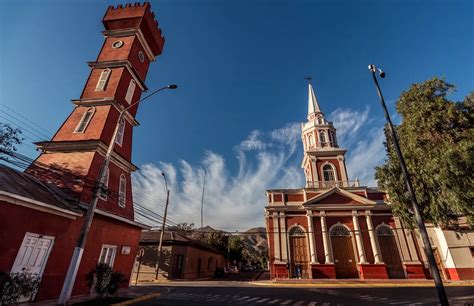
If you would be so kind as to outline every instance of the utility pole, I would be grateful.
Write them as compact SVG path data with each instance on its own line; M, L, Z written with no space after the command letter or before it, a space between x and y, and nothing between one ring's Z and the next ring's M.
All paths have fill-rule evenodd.
M203 227L203 212L204 196L205 191L206 175L206 170L204 170L203 188L202 191L201 208L201 218L200 222L201 220L200 226L202 230Z
M168 189L166 177L164 173L161 174L164 178L165 182L166 194L167 194L165 207L161 231L157 257L156 278L155 278L157 281L159 274L161 257L162 253L162 248L164 236L166 222L167 214L169 199L170 190Z
M375 73L378 72L381 78L385 78L385 73L374 65L369 65L368 67L372 74L385 116L393 142L396 154L397 154L404 179L409 193L412 206L418 225L424 246L424 250L428 259L431 273L434 279L439 299L441 305L449 305L446 293L435 259L434 255L424 221L419 209L419 205L417 201L411 181L410 175L407 169L399 144L396 132L394 128L376 77Z
M91 201L88 207L87 211L76 246L74 250L66 276L63 285L59 299L57 304L65 304L69 301L73 288L84 250L87 241L87 237L91 226L101 190L103 189L105 182L105 175L108 168L117 136L122 120L124 120L125 113L131 108L135 106L139 103L160 91L166 89L176 89L178 85L168 85L153 92L142 99L132 104L120 111L120 113L116 123L115 129L111 139L105 156L101 166L99 174L95 182Z

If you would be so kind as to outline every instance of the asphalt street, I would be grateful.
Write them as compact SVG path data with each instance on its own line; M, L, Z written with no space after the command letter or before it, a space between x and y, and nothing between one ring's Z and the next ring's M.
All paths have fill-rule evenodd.
M155 288L156 292L161 292L161 295L152 299L138 303L133 305L292 305L296 306L309 305L322 305L326 306L333 305L437 305L437 298L435 288L431 287L377 287L339 288L310 288L251 286L238 282L203 282L190 285L190 284L163 285ZM474 286L464 287L446 287L451 305L474 305Z

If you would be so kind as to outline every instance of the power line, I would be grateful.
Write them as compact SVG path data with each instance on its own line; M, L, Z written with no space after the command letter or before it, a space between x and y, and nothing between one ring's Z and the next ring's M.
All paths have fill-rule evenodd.
M20 124L22 124L21 128L25 128L36 133L37 134L41 136L41 138L49 138L49 136L44 133L36 128L32 126L17 116L10 113L8 113L4 110L0 109L0 113L1 112L10 117L14 120L20 122Z
M8 109L12 112L23 118L31 123L48 134L52 134L51 131L48 130L42 127L25 116L20 113L19 113L13 109L8 106L8 105L1 103L1 105L2 105Z

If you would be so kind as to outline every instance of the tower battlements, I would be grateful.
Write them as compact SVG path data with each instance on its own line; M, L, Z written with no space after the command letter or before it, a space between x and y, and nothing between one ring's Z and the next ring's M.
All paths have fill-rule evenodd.
M106 30L104 34L108 36L114 36L118 37L122 35L128 34L132 31L139 31L142 36L144 37L154 56L161 54L164 45L165 39L153 12L151 12L149 2L141 3L137 2L133 4L129 3L125 4L126 5L109 6L102 21Z

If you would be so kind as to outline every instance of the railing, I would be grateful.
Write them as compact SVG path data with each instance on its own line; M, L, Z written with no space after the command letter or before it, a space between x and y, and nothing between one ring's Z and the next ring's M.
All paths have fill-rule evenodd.
M359 181L358 179L354 181L315 181L317 182L311 181L307 181L306 186L308 188L325 189L329 189L335 187L358 187L360 186Z

